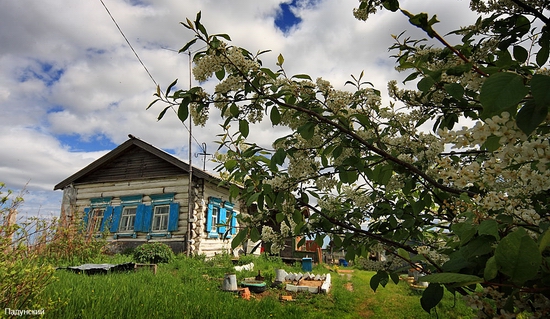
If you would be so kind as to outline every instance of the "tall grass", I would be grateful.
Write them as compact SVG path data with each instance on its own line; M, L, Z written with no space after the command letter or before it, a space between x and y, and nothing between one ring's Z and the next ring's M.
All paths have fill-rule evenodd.
M389 284L373 293L368 284L373 272L357 270L349 278L332 272L333 284L331 292L326 295L302 293L292 293L294 301L290 302L279 301L280 294L290 294L281 289L272 289L249 300L242 299L235 293L221 291L220 287L225 274L233 269L230 257L222 256L209 260L179 256L170 264L161 264L156 275L147 270L135 272L88 276L62 271L57 272L58 280L46 288L41 297L57 300L58 308L47 312L45 318L225 318L365 318L436 318L422 311L419 302L420 295L412 293L406 284L397 285ZM248 257L240 263L254 262L255 266L254 270L237 273L238 280L256 275L259 269L268 282L274 277L274 268L281 268L295 272L301 271L298 264L292 267L283 264L279 259ZM459 302L459 307L453 308L453 299L449 294L438 309L440 318L471 318L471 310ZM325 273L330 271L322 266L314 268L314 273ZM349 281L353 286L353 291L349 291L345 286Z

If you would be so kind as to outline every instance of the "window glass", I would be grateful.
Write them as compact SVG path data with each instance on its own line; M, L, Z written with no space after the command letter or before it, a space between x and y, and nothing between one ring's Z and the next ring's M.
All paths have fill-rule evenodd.
M123 232L126 231L132 231L134 230L135 218L136 216L137 206L133 206L131 207L124 207L123 209L121 218L120 223L119 231Z
M217 229L218 219L218 212L219 208L215 206L214 206L212 210L212 215L211 220L212 224L212 228L211 232L215 233Z
M161 205L159 206L155 206L154 209L153 220L152 231L166 231L168 228L169 206L170 205Z
M89 223L88 227L88 231L93 233L101 231L100 230L101 224L104 216L105 208L93 208L90 213Z

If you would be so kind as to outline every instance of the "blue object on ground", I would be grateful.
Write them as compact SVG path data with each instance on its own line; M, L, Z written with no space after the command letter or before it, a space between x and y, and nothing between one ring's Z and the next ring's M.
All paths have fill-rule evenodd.
M307 272L312 271L312 258L309 258L305 257L307 258L302 258L302 270Z
M348 266L348 262L344 259L343 258L339 259L339 265L342 266L346 267Z

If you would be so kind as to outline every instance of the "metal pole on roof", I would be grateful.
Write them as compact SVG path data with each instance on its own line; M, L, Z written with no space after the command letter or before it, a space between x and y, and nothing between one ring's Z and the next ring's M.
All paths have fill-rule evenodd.
M188 194L188 214L187 233L186 254L189 258L191 252L190 247L192 238L191 233L192 229L193 213L194 207L193 184L192 180L193 176L192 157L192 117L189 111L189 148L188 153L189 171ZM192 51L188 50L189 76L189 90L192 86L192 69L191 52Z

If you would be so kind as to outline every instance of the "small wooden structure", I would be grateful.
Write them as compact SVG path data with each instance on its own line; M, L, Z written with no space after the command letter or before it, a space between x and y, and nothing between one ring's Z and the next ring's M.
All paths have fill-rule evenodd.
M192 182L189 181L189 165L174 156L130 135L130 139L84 168L54 186L54 190L64 190L61 220L70 223L84 222L85 230L92 236L106 235L108 241L115 243L119 250L134 248L143 243L154 241L163 242L169 245L176 253L203 254L211 256L231 249L230 238L236 234L238 226L236 216L247 208L237 203L229 202L229 188L220 185L221 180L216 176L194 167L192 171Z

